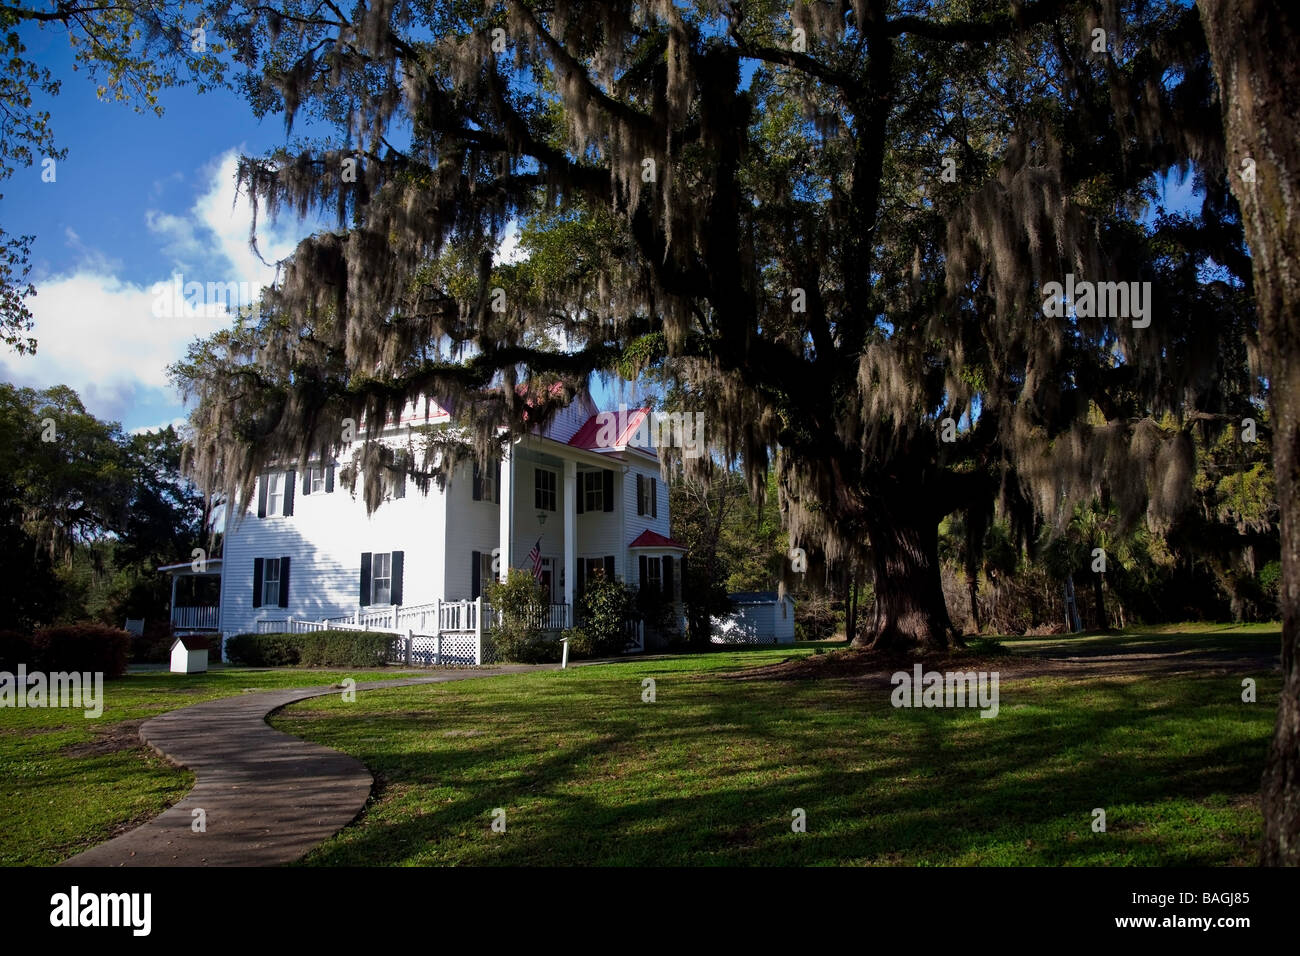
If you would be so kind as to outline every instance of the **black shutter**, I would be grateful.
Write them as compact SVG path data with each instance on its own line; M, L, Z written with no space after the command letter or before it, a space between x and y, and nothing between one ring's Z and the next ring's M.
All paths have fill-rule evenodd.
M662 590L665 599L669 601L673 600L673 557L665 555L662 559Z
M649 512L651 517L657 517L657 478L651 476L649 482L650 507Z
M495 503L500 503L501 485L501 465L499 461L493 462L493 473L494 477L493 486L493 499Z
M615 559L613 555L604 556L604 563L605 575L608 580L613 581L615 577Z
M576 496L576 514L583 514L585 511L585 480L586 472L578 472L576 478L575 486Z
M604 512L612 512L614 509L614 473L610 470L603 470L603 482Z
M258 499L257 514L260 519L266 517L266 506L269 476L263 475L259 477L258 486Z
M471 598L475 599L481 596L481 552L472 550L471 555L472 559L471 580Z
M330 463L322 463L325 473L325 493L332 493L334 490L334 465L331 461Z
M285 477L284 516L292 516L294 512L293 509L296 484L296 471L292 471L287 472Z
M309 467L303 470L302 493L305 495L310 495L311 491L312 469L313 468Z
M264 559L260 558L255 558L253 568L253 597L252 606L255 608L261 608L262 604L263 564Z
M644 500L644 483L643 476L638 473L636 477L637 503L637 515L640 516L645 513Z
M279 608L288 608L290 570L290 556L282 556L280 562Z
M371 602L371 585L372 553L366 552L361 555L359 594L359 605L364 606L369 606Z
M403 596L402 591L404 556L404 551L393 551L391 561L391 604L396 605L401 605Z
M472 470L472 500L479 501L482 499L482 489L480 468L478 464L474 462Z
M647 556L643 554L639 556L639 573L638 590L644 592L646 588L648 575L647 571L648 567Z

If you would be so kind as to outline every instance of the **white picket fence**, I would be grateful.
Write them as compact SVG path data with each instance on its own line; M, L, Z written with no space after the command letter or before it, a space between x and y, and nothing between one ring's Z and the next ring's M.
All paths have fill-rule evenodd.
M257 623L257 633L304 633L331 630L350 630L387 633L401 636L403 640L395 644L395 652L390 655L390 662L419 666L478 666L492 661L491 643L485 632L492 618L490 607L480 599L383 608L370 611L360 607L352 615L321 620L307 620L294 618L264 619Z

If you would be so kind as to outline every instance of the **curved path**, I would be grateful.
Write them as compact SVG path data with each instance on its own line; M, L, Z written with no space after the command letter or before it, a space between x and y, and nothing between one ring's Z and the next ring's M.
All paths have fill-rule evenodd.
M151 821L62 862L60 866L267 866L292 862L351 822L364 807L374 780L368 769L353 757L273 729L264 720L272 711L297 701L342 692L336 685L252 693L209 701L163 714L142 724L139 737L171 761L194 771L196 784L186 797ZM489 673L473 670L441 672L437 676L358 683L357 691L391 688L553 668L554 664L494 667ZM195 809L204 811L206 832L194 832Z

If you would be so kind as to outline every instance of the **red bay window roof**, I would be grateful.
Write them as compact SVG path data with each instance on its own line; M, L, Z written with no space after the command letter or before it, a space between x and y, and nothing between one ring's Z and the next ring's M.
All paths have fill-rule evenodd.
M686 546L670 537L666 537L655 532L647 529L635 538L628 547L632 549L639 549L678 550L687 551Z

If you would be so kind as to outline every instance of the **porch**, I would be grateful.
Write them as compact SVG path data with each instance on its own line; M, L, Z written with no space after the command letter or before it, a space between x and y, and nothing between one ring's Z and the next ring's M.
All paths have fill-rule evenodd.
M167 573L171 579L171 593L169 621L174 633L180 634L220 632L220 591L223 560L219 559L202 559L160 567L158 571Z

